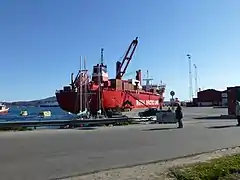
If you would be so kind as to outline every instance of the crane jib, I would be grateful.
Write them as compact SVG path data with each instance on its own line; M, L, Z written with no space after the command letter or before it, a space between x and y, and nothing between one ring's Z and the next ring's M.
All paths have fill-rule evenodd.
M136 37L136 39L131 42L130 46L129 46L125 55L117 70L116 80L117 79L121 79L125 73L130 62L137 46L138 42L138 37Z

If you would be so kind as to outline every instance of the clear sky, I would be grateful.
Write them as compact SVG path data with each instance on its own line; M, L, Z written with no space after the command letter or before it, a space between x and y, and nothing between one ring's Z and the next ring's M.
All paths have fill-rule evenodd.
M176 96L183 100L189 99L189 82L187 53L192 54L192 62L198 66L198 83L200 88L210 88L223 89L227 86L240 85L240 9L240 0L234 0L132 0L41 0L37 1L29 0L1 0L0 7L0 101L26 100L42 98L54 95L55 91L70 83L70 72L77 72L79 67L79 55L86 56L87 60L87 66L92 72L92 65L100 61L100 47L105 48L105 61L108 65L109 72L112 78L115 74L115 61L121 58L132 40L137 36L139 37L139 44L133 59L130 64L127 72L133 72L138 69L149 70L150 76L154 78L155 84L162 80L167 86L166 97L169 98L169 92L174 89ZM194 89L194 78L193 80L193 91Z

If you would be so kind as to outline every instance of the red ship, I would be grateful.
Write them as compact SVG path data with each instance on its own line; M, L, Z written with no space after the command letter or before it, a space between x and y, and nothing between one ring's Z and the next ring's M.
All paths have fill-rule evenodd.
M70 113L77 114L86 110L92 114L96 114L97 112L106 113L106 114L110 111L117 111L130 110L138 108L159 108L163 106L164 97L163 96L165 89L165 85L150 85L151 78L143 79L146 81L146 85L142 85L142 80L141 70L136 71L136 78L129 80L124 80L122 79L132 58L138 44L138 37L131 42L122 61L123 62L117 61L116 66L116 75L115 79L109 79L107 71L107 66L103 62L103 49L101 49L101 63L93 66L92 78L88 75L88 71L86 69L82 70L79 70L78 74L74 80L72 72L71 78L71 82L70 86L66 86L61 90L56 91L56 97L60 108Z

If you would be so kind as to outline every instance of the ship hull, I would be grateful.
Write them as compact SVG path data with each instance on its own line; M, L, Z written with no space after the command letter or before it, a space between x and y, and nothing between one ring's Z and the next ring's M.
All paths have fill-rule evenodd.
M101 103L102 110L103 110L107 111L111 109L111 110L118 109L140 109L148 107L154 108L158 108L163 105L163 98L162 96L158 94L148 93L143 93L132 91L132 92L108 90L103 90L101 97L98 96L98 93L92 94L88 101L89 109L91 113L95 113L100 109L99 107ZM76 114L80 111L80 97L79 93L75 92L60 92L55 94L60 108L68 112L70 112ZM82 111L86 109L84 107L85 100L84 102L84 97L82 97ZM100 104L98 99L102 99L102 100Z
M84 101L84 97L81 97L82 108L81 106L80 108L80 93L79 92L67 91L66 92L62 91L63 92L58 92L56 93L56 97L59 107L63 110L74 114L78 114L80 111L80 109L81 108L83 112L85 109L85 105L84 107L85 102Z

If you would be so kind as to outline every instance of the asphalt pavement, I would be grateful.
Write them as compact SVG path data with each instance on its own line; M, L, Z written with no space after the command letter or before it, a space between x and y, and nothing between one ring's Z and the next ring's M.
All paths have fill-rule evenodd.
M55 179L61 177L73 176L105 169L140 164L153 161L169 159L212 150L240 145L240 127L235 126L236 120L220 119L202 119L200 120L194 118L204 116L225 114L226 109L198 108L186 108L184 111L185 118L184 119L185 127L177 130L176 125L159 125L155 124L149 125L134 125L123 127L111 127L91 128L68 130L42 130L26 132L0 132L0 139L1 146L0 151L0 169L1 179L8 180L36 180Z

